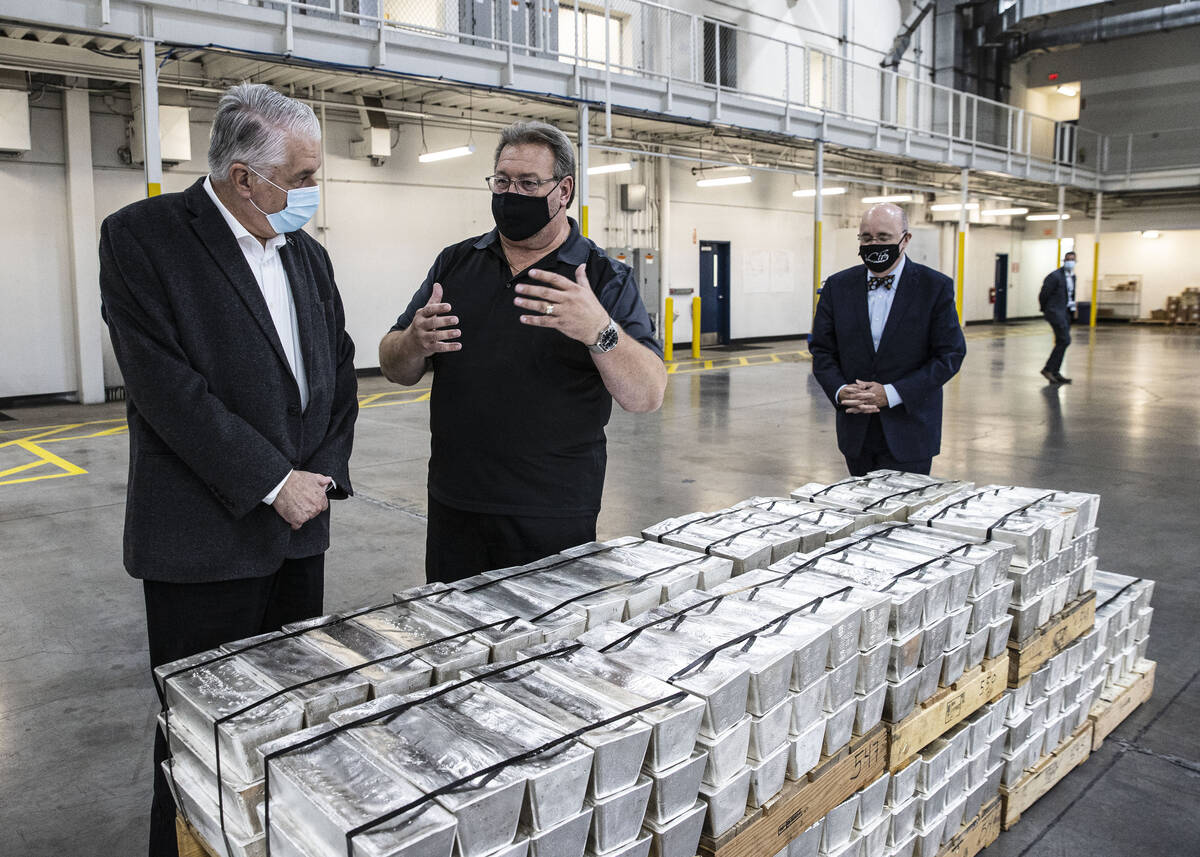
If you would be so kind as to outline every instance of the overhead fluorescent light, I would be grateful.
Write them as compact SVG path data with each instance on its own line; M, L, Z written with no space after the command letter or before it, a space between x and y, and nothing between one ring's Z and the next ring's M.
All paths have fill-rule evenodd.
M1028 221L1056 221L1060 219L1060 215L1055 213L1051 214L1036 214L1028 215L1024 218ZM1061 215L1061 220L1070 220L1070 215L1065 213Z
M1161 237L1161 232L1157 230L1146 230L1141 232L1141 237L1148 239L1156 239Z
M964 207L962 203L940 203L929 206L931 211L960 211ZM970 202L965 205L966 209L971 211L979 209L978 202Z
M985 216L1006 216L1027 214L1030 209L1023 207L1015 207L1013 208L1003 208L982 210L981 214Z
M911 194L897 194L895 195L869 196L861 198L861 202L865 204L910 202L914 200Z
M461 157L473 154L475 150L474 144L433 152L421 153L418 158L420 163L429 163Z
M1056 92L1061 95L1068 97L1075 97L1078 93L1078 89L1073 86L1064 84L1056 87Z
M632 164L628 162L615 163L591 167L587 170L587 175L596 175L612 173L623 172L632 170Z
M703 179L697 180L696 185L699 187L712 187L752 183L752 176L748 175L742 175Z
M822 189L821 196L827 196L840 195L847 193L847 188L843 187L829 187ZM792 196L802 198L812 198L816 196L816 191L812 188L807 189L802 189L794 190Z

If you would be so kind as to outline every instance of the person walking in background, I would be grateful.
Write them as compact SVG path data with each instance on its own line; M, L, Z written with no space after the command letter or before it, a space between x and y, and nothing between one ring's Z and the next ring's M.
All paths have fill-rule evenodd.
M1074 269L1076 262L1075 252L1067 252L1064 257L1063 265L1046 276L1039 294L1039 303L1041 311L1054 332L1055 343L1041 374L1051 384L1070 384L1072 379L1062 376L1061 369L1065 352L1071 341L1070 332L1071 319L1076 318L1075 281Z
M942 386L957 373L967 349L956 311L951 279L906 257L905 252L911 237L905 212L894 204L877 204L868 209L860 222L859 255L865 263L829 276L817 304L810 344L814 375L836 408L837 439L851 475L858 476L882 468L928 474L941 446Z

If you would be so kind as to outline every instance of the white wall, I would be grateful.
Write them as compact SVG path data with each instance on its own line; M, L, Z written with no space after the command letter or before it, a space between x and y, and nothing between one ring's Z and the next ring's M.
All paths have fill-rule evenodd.
M1142 278L1140 314L1148 318L1152 310L1165 308L1167 296L1180 294L1185 288L1200 288L1200 275L1195 266L1186 263L1200 244L1200 229L1162 231L1159 239L1143 239L1140 232L1102 233L1100 252L1101 288L1105 276L1141 274ZM1083 300L1090 296L1094 264L1094 237L1092 233L1081 233L1076 237L1077 257L1077 290Z

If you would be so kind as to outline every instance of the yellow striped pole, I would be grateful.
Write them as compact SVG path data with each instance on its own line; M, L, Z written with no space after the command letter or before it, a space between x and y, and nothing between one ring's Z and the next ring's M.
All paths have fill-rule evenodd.
M665 300L664 321L664 358L666 362L673 362L674 322L673 298L668 296Z
M692 355L693 359L700 359L700 338L701 316L701 300L699 296L694 296L692 302Z
M1098 315L1098 282L1100 251L1101 215L1103 193L1098 191L1096 197L1096 205L1094 229L1094 246L1092 283L1089 326L1095 328Z
M963 228L958 232L957 251L956 280L956 292L955 301L957 314L961 325L963 317L963 298L965 275L966 232Z

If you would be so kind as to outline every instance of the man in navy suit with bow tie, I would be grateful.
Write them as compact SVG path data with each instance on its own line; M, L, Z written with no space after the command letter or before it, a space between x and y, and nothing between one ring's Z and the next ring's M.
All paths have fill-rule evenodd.
M859 254L865 263L831 275L826 281L817 306L810 343L814 375L836 408L837 441L851 475L859 476L880 468L928 474L941 445L942 386L958 371L967 350L956 310L951 279L904 256L911 237L905 212L894 204L877 204L868 209L861 220Z

